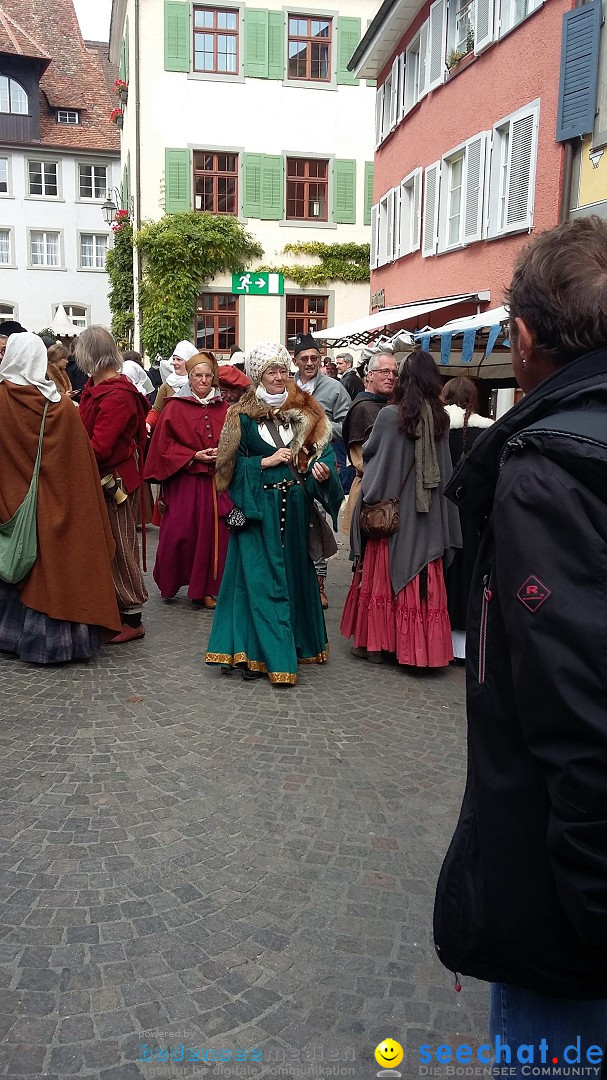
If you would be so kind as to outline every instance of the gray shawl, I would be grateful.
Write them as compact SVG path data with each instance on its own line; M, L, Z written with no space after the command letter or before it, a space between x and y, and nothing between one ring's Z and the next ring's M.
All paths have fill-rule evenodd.
M442 556L445 570L452 560L456 549L462 546L459 514L455 505L444 498L443 491L452 471L448 432L435 443L436 459L440 475L437 487L425 490L429 500L428 512L417 512L416 507L416 469L414 465L415 443L397 428L397 407L387 406L379 412L370 437L363 448L364 473L362 481L362 496L367 503L398 498L403 482L407 478L400 499L400 526L398 532L388 539L390 574L393 591L396 595L432 561ZM352 518L351 539L352 550L359 555L361 551L359 514L355 511Z

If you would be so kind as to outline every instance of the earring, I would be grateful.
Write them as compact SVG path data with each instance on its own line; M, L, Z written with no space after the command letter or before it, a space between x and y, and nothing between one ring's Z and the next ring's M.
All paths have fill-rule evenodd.
M523 369L526 369L527 365L527 358L525 354L521 353L521 357L522 365Z

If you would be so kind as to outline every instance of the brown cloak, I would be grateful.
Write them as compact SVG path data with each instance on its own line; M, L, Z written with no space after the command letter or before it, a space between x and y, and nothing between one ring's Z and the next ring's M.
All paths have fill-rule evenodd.
M38 558L31 572L18 587L23 604L55 619L104 627L118 632L121 628L121 619L117 608L111 570L114 546L93 450L76 409L69 398L63 397L59 402L49 404L43 442L38 491ZM32 475L45 399L35 387L17 385L5 381L0 384L0 520L8 521L25 497Z

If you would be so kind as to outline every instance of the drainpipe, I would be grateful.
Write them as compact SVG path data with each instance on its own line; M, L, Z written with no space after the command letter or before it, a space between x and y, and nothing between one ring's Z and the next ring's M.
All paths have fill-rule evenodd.
M559 220L559 224L564 224L568 221L570 216L574 161L574 140L567 140L564 145L564 154L563 179Z
M135 0L135 168L135 195L134 218L134 231L138 232L141 227L141 122L140 67L140 0ZM142 353L141 342L141 314L139 300L139 293L141 277L141 255L139 249L135 246L133 255L134 281L134 349Z

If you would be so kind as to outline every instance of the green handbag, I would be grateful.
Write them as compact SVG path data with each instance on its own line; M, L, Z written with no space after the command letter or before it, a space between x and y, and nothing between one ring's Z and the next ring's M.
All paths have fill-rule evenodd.
M9 521L0 524L0 579L9 584L15 584L23 580L32 568L37 558L37 511L38 481L45 421L49 402L45 403L40 430L38 448L31 481L25 498Z

